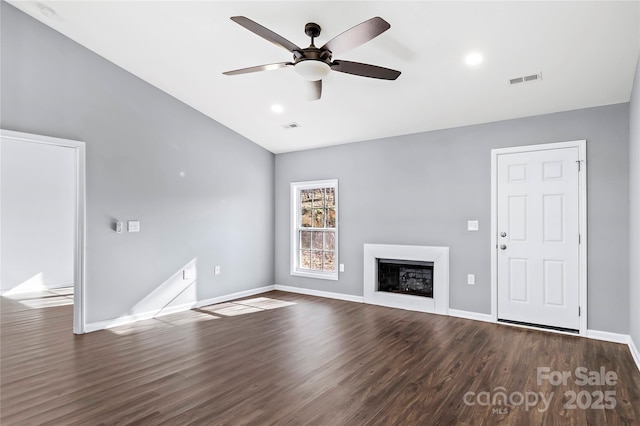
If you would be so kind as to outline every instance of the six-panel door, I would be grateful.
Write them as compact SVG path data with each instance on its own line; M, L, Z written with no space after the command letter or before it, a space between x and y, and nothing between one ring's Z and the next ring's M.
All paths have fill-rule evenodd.
M498 248L498 319L579 330L579 290L578 163L578 147L566 148L498 155Z

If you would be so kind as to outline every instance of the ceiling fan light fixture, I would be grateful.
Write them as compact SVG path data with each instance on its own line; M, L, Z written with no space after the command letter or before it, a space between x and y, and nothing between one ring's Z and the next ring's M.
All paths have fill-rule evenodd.
M329 65L323 61L313 60L303 60L295 63L295 71L304 79L310 81L316 81L321 80L328 75L331 69Z

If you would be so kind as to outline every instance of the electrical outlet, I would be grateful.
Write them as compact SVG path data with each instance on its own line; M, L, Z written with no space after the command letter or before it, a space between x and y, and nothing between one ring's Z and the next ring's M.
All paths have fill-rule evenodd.
M479 224L478 220L469 220L467 226L468 231L478 231L479 229Z
M220 275L221 271L221 270L220 266L215 266L214 270L214 274L216 275Z
M467 283L470 285L475 285L475 275L473 274L468 274L467 277Z

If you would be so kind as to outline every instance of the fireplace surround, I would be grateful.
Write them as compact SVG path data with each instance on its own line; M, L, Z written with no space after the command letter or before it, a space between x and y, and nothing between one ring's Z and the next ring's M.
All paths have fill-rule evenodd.
M449 296L449 247L375 244L364 244L364 302L384 306L431 313L448 314ZM386 278L382 277L383 285L381 290L378 274L381 267L387 274ZM396 271L387 270L390 264L395 265ZM397 282L397 289L393 288ZM418 272L423 270L428 272Z

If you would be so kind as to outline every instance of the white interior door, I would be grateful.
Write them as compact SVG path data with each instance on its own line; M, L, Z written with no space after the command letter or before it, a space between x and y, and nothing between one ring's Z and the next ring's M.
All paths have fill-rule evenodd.
M579 147L564 148L501 154L497 157L497 285L498 319L576 330L580 329L579 304L579 177Z

